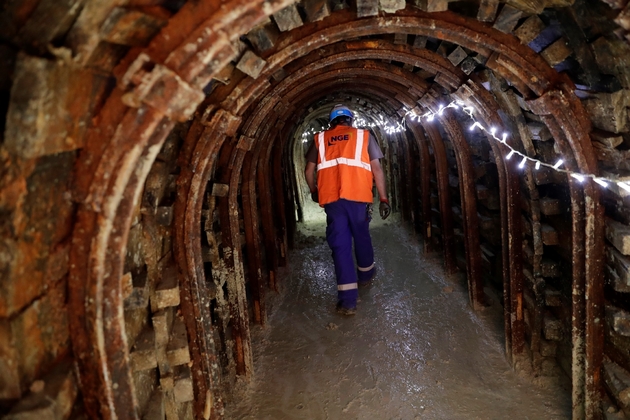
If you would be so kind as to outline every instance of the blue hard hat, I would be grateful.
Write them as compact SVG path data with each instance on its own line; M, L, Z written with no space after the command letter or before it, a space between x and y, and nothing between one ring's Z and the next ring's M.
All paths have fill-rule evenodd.
M330 118L329 121L332 122L335 118L343 116L348 117L353 119L354 118L354 114L346 106L340 105L336 105L332 110L330 114Z

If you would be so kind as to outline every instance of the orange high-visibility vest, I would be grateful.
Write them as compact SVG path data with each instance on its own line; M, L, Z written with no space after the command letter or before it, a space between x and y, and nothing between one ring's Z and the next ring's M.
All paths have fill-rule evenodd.
M371 203L373 199L372 187L373 179L368 151L369 133L364 130L340 125L332 129L322 132L315 136L315 142L318 152L317 177L319 201L320 206L342 199L359 202Z

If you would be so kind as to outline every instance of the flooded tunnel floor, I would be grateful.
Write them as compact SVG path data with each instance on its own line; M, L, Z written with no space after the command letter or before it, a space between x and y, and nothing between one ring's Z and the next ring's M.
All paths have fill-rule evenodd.
M480 314L470 310L462 276L446 277L437 254L424 256L415 239L395 221L373 220L371 230L379 272L371 287L359 291L358 313L353 317L343 317L335 312L336 292L332 259L324 238L325 227L322 211L318 218L302 225L296 247L290 256L290 267L282 277L283 291L272 303L273 309L265 328L252 328L255 373L252 381L240 390L236 402L227 406L225 418L232 419L527 419L566 419L571 417L570 392L534 384L530 378L514 372L505 358L502 328L502 307L497 300Z

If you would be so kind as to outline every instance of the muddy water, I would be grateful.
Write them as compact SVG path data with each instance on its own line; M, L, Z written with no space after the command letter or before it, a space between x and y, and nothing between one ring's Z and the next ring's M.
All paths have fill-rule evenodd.
M273 308L266 329L252 329L255 372L253 381L242 388L236 403L229 404L226 411L227 419L504 419L570 419L570 397L568 391L534 384L530 376L515 373L505 359L502 326L502 307L495 298L493 305L480 313L471 311L462 276L444 276L439 257L422 255L421 247L395 220L384 222L375 219L371 228L379 273L370 288L361 289L357 316L343 317L335 312L336 288L330 251L324 239L323 212L316 210L302 227L298 248L290 256L290 266L283 278L283 292L272 303Z

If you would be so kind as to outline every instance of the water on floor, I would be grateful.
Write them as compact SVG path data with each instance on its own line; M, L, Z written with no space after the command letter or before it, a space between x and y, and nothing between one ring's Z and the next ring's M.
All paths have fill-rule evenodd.
M290 266L282 278L283 289L272 305L272 312L264 329L255 326L252 330L255 373L252 382L243 386L235 402L227 406L226 419L447 419L451 420L496 419L570 419L570 392L556 387L536 385L529 376L515 373L505 359L501 306L497 299L485 311L476 313L471 310L462 275L444 276L439 255L423 255L419 244L393 217L387 221L373 220L371 230L379 273L370 288L360 289L358 311L354 317L344 317L335 313L336 287L330 251L324 239L325 226L323 211L317 209L300 228L297 247L290 255Z

